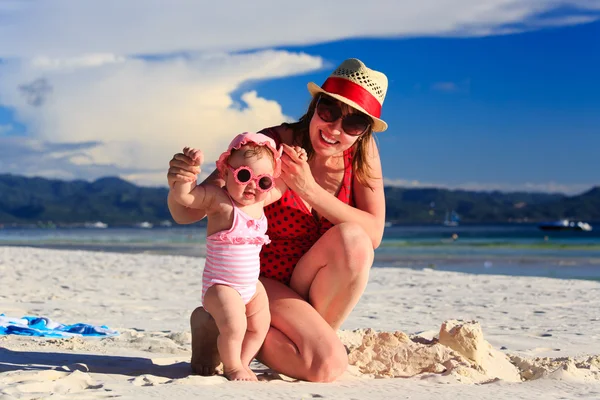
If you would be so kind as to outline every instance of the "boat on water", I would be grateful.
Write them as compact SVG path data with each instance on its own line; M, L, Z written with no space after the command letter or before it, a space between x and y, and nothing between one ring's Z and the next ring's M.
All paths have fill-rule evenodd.
M108 226L107 224L100 221L95 221L97 222L89 223L85 223L84 226L86 228L102 229L106 229Z
M444 226L455 227L453 226L458 226L460 221L460 216L453 210L450 212L446 212L446 214L444 222L443 221Z
M153 224L149 222L146 221L135 224L134 226L138 228L147 229L153 228Z
M580 221L573 221L566 219L559 220L559 221L543 223L537 226L540 229L546 231L592 231L592 226L588 223Z

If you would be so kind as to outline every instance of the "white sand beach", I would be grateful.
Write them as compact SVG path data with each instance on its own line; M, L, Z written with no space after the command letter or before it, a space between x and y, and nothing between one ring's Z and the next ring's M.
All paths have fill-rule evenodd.
M365 294L339 333L348 348L351 365L341 380L328 384L298 382L279 375L255 362L252 366L264 381L255 383L229 382L222 376L204 377L190 375L190 351L189 314L199 304L203 259L192 257L37 249L21 247L0 247L0 313L13 317L29 315L44 316L65 324L82 323L105 325L120 332L118 337L55 339L0 335L0 399L92 399L101 398L144 399L238 398L253 399L388 399L392 398L531 399L600 398L600 282L540 278L462 274L425 269L373 268Z

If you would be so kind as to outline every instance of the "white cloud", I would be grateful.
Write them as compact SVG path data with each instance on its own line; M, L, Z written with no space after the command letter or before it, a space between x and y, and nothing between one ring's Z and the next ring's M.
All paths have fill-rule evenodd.
M573 25L577 25L592 22L599 18L596 16L567 16L565 17L549 18L537 21L533 21L531 24L531 28L556 27Z
M75 143L55 144L44 142L39 140L22 137L8 136L10 137L0 137L0 173L11 173L16 175L39 176L50 178L67 179L72 179L82 177L79 175L70 173L72 166L69 159L85 153L85 151L98 145L98 143L91 142L85 143ZM86 174L90 172L89 170L81 170L80 174ZM99 168L95 166L91 168Z
M174 0L167 2L140 0L55 0L51 2L40 0L19 1L0 0L0 19L11 22L0 24L0 38L7 38L0 45L0 57L75 56L92 53L125 55L140 54L159 54L182 51L230 51L288 45L316 43L354 37L384 37L426 35L478 35L504 31L503 25L520 24L522 30L536 27L540 20L536 16L560 6L570 6L589 11L600 10L600 0L422 0L417 2L377 0L367 2L354 0L336 1L310 0L283 5L278 0L232 0L212 1ZM580 12L572 12L568 17L580 18L583 23L593 17ZM576 23L576 19L565 18L564 24ZM562 24L561 19L554 19L552 24Z
M462 189L460 190L479 191L526 192L560 193L572 195L584 192L597 185L597 183L577 184L562 184L554 182L536 183L529 182L512 184L502 183L489 183L467 182L454 184L426 182L415 180L383 178L386 186L391 186L409 188L443 188L451 190Z
M541 26L582 23L597 17L592 10L600 10L600 0L454 0L422 0L418 2L375 0L369 2L350 0L342 2L315 0L285 4L275 0L231 1L77 0L0 0L0 39L0 62L0 106L11 108L14 120L26 126L27 137L0 137L3 149L0 172L88 179L109 175L118 175L141 184L164 184L167 163L173 153L185 145L200 147L205 151L207 160L215 159L233 134L246 130L254 130L287 120L279 104L254 92L243 93L241 105L235 104L231 94L249 81L289 76L322 68L323 60L319 57L284 51L245 51L277 46L309 44L356 37L393 37L435 35L473 36L533 29ZM543 13L564 5L591 11L587 13L573 12L554 19L539 17ZM0 127L0 134L9 132L7 127ZM461 91L463 83L451 84Z
M231 94L245 82L307 72L321 67L323 61L318 57L282 51L263 51L249 54L174 57L164 60L149 60L137 58L124 58L112 63L112 57L84 57L79 59L109 60L109 62L32 61L9 62L0 66L0 103L13 108L16 119L28 126L28 138L12 138L1 146L15 150L4 152L0 171L28 174L34 174L43 169L46 176L50 170L63 178L78 178L91 179L107 175L118 175L141 184L164 184L168 160L186 144L203 149L207 160L215 160L233 136L241 131L256 130L288 120L277 102L263 98L253 91L241 94L242 105L235 104ZM73 143L94 143L74 150ZM38 151L41 142L45 151ZM25 152L36 157L24 157Z
M101 54L86 54L78 57L62 58L53 58L45 56L34 57L31 61L31 65L36 68L42 70L56 70L73 69L89 67L97 67L108 64L121 63L126 61L125 57L107 53Z

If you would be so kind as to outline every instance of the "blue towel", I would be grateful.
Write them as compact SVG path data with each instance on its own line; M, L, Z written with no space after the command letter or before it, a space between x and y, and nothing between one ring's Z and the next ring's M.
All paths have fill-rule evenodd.
M57 338L80 337L91 337L89 336L103 337L118 336L118 332L110 329L106 326L95 326L81 323L70 325L66 325L55 322L48 318L27 316L20 318L15 318L7 317L3 314L0 314L0 335L7 335L11 334L28 336L49 337Z

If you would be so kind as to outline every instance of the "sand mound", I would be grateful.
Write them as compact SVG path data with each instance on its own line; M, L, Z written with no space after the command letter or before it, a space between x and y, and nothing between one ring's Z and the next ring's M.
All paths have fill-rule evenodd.
M453 320L444 322L440 330L439 339L430 340L420 337L411 338L403 332L376 332L371 329L360 330L347 334L340 335L349 350L349 362L358 368L361 373L377 377L409 377L424 373L451 374L462 382L482 383L497 379L516 382L522 381L519 371L504 354L494 350L490 344L484 340L480 325L476 322L464 322Z
M511 362L520 369L523 379L528 380L533 380L543 378L576 381L596 381L600 380L600 355L596 355L579 360L570 357L556 358L540 358L528 359L517 356L511 356Z
M466 322L455 320L450 320L443 323L439 332L439 338L430 339L420 336L410 337L402 332L376 332L371 329L358 330L351 332L340 332L340 336L349 351L349 362L363 374L376 378L395 377L410 377L421 374L435 374L454 377L457 381L465 383L485 383L500 379L505 381L518 382L543 378L570 381L600 381L600 355L592 356L579 360L570 357L556 358L539 358L529 359L518 356L508 356L496 350L484 339L480 324L475 321Z
M450 320L443 323L440 330L439 337L439 343L452 349L468 359L472 363L472 367L490 378L516 382L521 381L520 371L511 363L509 358L504 354L496 350L484 339L480 324L476 321L464 322L454 320Z

